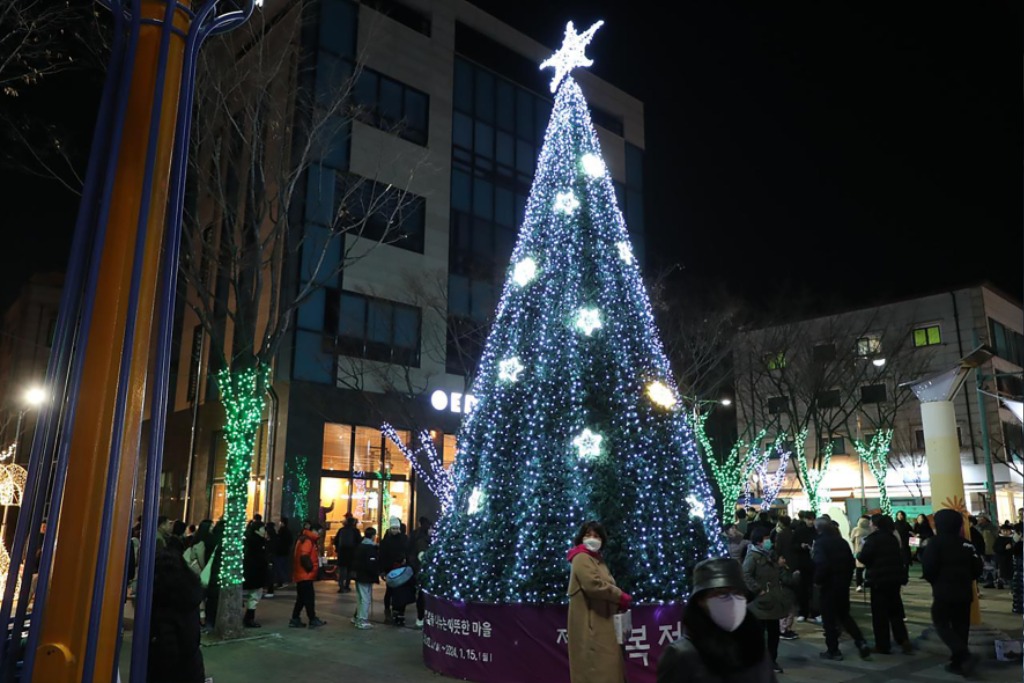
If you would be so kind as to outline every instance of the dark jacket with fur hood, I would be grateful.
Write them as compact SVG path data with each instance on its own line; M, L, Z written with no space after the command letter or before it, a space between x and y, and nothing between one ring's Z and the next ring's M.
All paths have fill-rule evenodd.
M767 653L762 629L756 619L749 613L739 628L731 633L719 628L704 610L691 598L683 617L685 636L664 650L660 658L657 670L657 683L777 683L770 658Z

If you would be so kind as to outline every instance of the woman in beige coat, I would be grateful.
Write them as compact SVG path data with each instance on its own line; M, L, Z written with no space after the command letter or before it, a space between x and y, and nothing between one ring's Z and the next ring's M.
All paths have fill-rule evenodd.
M571 683L621 683L625 680L622 650L616 639L613 617L617 612L628 609L632 598L616 586L615 582L602 558L600 551L607 541L606 531L598 521L588 521L583 524L568 555L571 572L568 588L569 604L567 628Z

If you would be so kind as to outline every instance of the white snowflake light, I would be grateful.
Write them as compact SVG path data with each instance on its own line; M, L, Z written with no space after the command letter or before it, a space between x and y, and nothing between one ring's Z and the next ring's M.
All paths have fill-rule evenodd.
M499 363L499 379L508 382L516 382L518 378L519 373L524 369L518 357L512 357L504 360Z
M704 502L698 498L695 494L690 494L685 500L689 507L692 516L703 519L706 513L706 508Z
M634 260L633 254L630 245L627 241L621 241L616 244L621 259L628 264L632 264Z
M593 153L586 153L581 159L582 165L585 173L591 177L599 178L604 176L605 172L605 165L602 159L597 155Z
M577 34L572 21L569 21L566 27L562 47L553 55L540 65L540 69L553 68L555 72L550 86L551 92L555 93L562 80L577 66L589 67L593 64L592 60L586 57L585 49L598 29L603 25L603 21L596 22L582 34Z
M665 408L671 408L675 406L677 402L675 395L669 387L660 381L654 381L647 385L647 394L654 403Z
M602 327L600 312L597 308L583 308L578 312L575 324L577 328L584 333L588 337L592 335L593 331Z
M526 257L515 265L513 272L513 279L518 286L524 287L535 278L537 271L537 266L535 261L531 257Z
M592 432L589 428L585 428L578 436L574 438L573 443L577 449L579 458L592 458L600 455L600 448L603 437L599 434Z
M485 495L479 488L474 488L469 498L469 503L468 514L476 514L482 507Z
M576 211L580 204L578 200L571 191L565 191L557 194L555 200L553 208L554 212L570 215Z

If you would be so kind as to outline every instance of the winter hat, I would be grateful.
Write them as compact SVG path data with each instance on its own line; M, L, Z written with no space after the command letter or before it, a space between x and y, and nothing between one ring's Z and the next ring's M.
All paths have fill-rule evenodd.
M400 530L401 525L401 521L398 517L392 516L389 521L389 527L393 530Z
M740 564L735 560L730 558L711 558L698 563L693 569L693 587L691 598L704 591L719 588L733 588L742 592L746 590L745 582Z

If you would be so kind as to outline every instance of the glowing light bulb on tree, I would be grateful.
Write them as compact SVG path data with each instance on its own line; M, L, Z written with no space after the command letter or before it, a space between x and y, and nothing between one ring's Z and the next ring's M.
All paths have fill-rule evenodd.
M554 202L553 209L556 213L560 213L570 215L574 213L579 207L579 201L571 191L565 191L557 194Z
M578 456L582 459L590 459L600 455L603 437L586 427L578 436L574 438L573 442L578 452Z
M666 385L659 381L654 381L647 385L647 391L648 395L655 404L665 408L672 408L677 404L677 400L671 389Z
M521 287L525 287L528 284L536 277L537 271L537 264L532 258L526 257L515 265L513 272L513 279L515 283Z
M575 324L577 328L587 336L592 336L593 332L602 327L602 323L599 310L595 308L584 308L579 310L577 315Z
M591 153L587 153L582 156L581 161L584 172L589 176L595 178L599 178L605 175L606 168L604 162L598 155Z
M621 241L616 244L620 259L627 264L632 264L634 260L633 254L629 243L625 241Z
M502 361L499 365L499 379L508 382L517 382L519 373L524 369L518 357L512 357Z
M475 514L481 510L484 501L485 495L479 488L474 488L469 498L468 514Z

